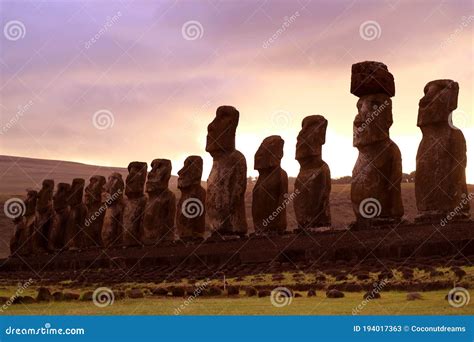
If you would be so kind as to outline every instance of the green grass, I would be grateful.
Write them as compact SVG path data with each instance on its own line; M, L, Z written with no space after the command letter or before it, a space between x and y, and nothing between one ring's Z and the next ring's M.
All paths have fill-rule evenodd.
M353 308L362 303L362 293L345 293L345 298L339 299L326 299L324 293L320 291L316 297L293 298L292 304L279 308L272 305L269 297L259 298L249 298L242 295L238 298L197 298L192 301L181 310L181 315L351 315ZM176 308L185 303L185 298L164 298L150 297L143 299L134 299L116 300L112 305L102 308L98 308L91 302L57 302L13 305L7 308L2 314L7 315L174 315ZM474 304L471 303L461 308L452 308L444 298L447 291L422 292L423 300L407 301L405 292L382 292L382 299L369 301L358 314L362 315L474 315Z

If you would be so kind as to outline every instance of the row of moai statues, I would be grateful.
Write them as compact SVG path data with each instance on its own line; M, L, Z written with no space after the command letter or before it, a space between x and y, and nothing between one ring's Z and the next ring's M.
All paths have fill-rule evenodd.
M82 198L85 183L83 179L74 179L71 185L60 182L53 197L54 180L45 180L40 191L28 191L25 214L16 220L15 236L12 240L12 251L38 251L81 248L95 246L123 246L152 245L163 241L203 239L209 227L211 238L244 237L248 235L245 207L245 197L247 182L247 167L244 155L235 148L235 135L239 120L239 111L230 105L217 108L215 119L208 126L206 150L214 159L206 190L201 185L203 162L200 156L189 156L178 174L178 187L182 194L178 202L168 187L172 165L168 159L154 159L149 173L145 162L130 162L125 183L119 173L112 173L107 180L102 176L93 176L85 189L84 204ZM353 124L353 144L360 152L353 170L351 189L351 199L356 220L351 228L362 229L399 224L402 220L404 212L401 194L402 167L401 154L397 146L390 138L389 130L393 122L391 97L395 95L394 79L385 64L377 62L363 62L352 65L351 93L359 97L357 104L358 113ZM322 147L325 143L327 121L322 115L311 115L303 119L296 146L296 159L301 166L292 193L288 192L288 174L281 168L284 140L276 135L265 138L256 152L254 167L260 173L252 193L252 217L256 234L288 234L286 210L292 201L298 226L295 231L308 231L331 226L330 200L331 184L330 168L322 159ZM418 150L415 191L419 214L415 221L435 223L454 212L450 220L467 220L470 216L465 172L466 164L466 143L462 132L450 125L451 113L457 108L458 84L450 80L436 80L428 83L419 104L418 125L424 135Z

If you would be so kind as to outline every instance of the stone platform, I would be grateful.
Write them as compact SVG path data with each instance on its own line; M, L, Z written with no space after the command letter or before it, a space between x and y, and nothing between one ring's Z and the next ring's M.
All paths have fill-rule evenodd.
M140 270L161 268L171 270L175 269L186 270L189 274L195 268L204 266L213 271L244 268L250 265L269 265L273 263L300 264L316 264L332 262L343 263L360 263L366 260L398 259L402 261L419 258L433 257L450 259L454 257L461 258L474 255L474 221L460 223L453 223L440 228L430 225L406 225L395 228L366 231L355 231L343 230L314 233L303 233L269 237L253 237L228 241L196 243L185 244L181 242L165 245L123 248L95 249L80 251L64 251L53 254L47 254L28 257L12 257L0 261L0 278L17 273L39 275L44 272L57 272L89 270Z

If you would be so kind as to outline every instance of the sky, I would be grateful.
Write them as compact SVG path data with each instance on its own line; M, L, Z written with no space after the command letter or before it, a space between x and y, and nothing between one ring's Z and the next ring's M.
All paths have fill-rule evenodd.
M254 155L262 140L269 135L281 135L285 142L282 166L290 176L296 176L300 167L294 158L296 139L303 117L319 113L329 121L322 158L329 164L333 178L350 175L358 153L352 145L352 122L356 114L357 97L350 93L351 64L371 59L385 63L395 78L396 94L392 99L394 123L390 135L402 152L403 172L415 171L417 149L422 135L416 124L419 101L426 83L436 79L453 79L460 84L458 107L453 114L454 124L462 130L467 140L468 154L467 179L474 184L473 50L474 6L472 0L436 1L318 1L314 0L284 1L55 1L0 1L0 154L81 162L90 164L125 167L133 160L150 162L156 158L171 158L175 175L188 155L201 155L204 161L203 179L207 179L213 160L205 151L206 130L219 105L233 105L241 112L235 146L246 156L249 176L259 175L253 168Z

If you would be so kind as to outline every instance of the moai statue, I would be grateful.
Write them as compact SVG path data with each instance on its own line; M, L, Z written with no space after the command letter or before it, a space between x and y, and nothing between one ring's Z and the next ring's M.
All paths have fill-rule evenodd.
M415 220L421 222L440 223L441 220L467 220L470 216L470 210L465 171L467 161L466 152L466 143L463 133L452 124L452 113L457 107L459 87L457 82L450 80L436 80L428 83L424 89L424 97L419 101L418 124L422 132L423 137L418 149L416 161L415 190L418 215Z
M34 231L35 219L35 211L38 193L38 192L30 189L27 193L27 197L24 202L25 206L25 210L23 214L13 220L15 227L14 235L10 241L10 249L11 255L27 255L31 253L32 245L32 235Z
M325 142L326 131L328 122L322 115L312 115L304 118L302 122L302 128L297 137L296 152L296 159L300 165L300 171L295 181L294 192L289 196L292 196L296 219L298 226L297 230L308 231L321 227L326 227L331 226L330 200L331 184L331 176L329 167L322 159L322 146Z
M51 251L56 251L61 249L65 247L66 243L66 239L67 225L69 220L70 210L68 203L68 199L70 194L70 184L66 183L58 183L57 187L56 192L53 197L53 206L54 212L48 243L48 249Z
M87 206L83 202L83 197L85 184L85 180L81 178L74 178L72 184L70 193L68 198L68 202L70 209L69 219L68 221L65 240L66 242L66 247L73 250L83 248L85 235L84 231L85 227L85 221L87 217Z
M103 246L108 247L120 245L122 241L123 213L123 200L124 182L120 173L114 172L108 178L105 188L106 199L105 202L107 206L105 213L101 235Z
M85 203L87 207L87 216L84 225L85 227L84 232L83 247L99 247L102 245L101 240L101 234L105 210L106 209L103 202L103 192L106 181L104 176L95 175L90 178L89 183L85 189Z
M279 136L274 135L265 138L255 154L254 167L259 172L259 176L253 190L252 212L255 234L284 234L287 229L287 222L286 207L289 202L287 197L288 193L288 177L286 172L281 168L280 163L283 156L283 152L284 140Z
M176 199L174 194L168 189L168 185L171 174L172 165L170 160L164 159L154 159L151 164L152 168L148 175L148 179L146 183L146 191L148 195L148 199L144 216L143 231L141 235L141 241L145 244L155 244L161 242L170 242L175 240L175 225Z
M353 123L353 144L360 152L352 173L351 200L357 220L353 225L353 229L364 229L395 224L401 221L404 211L401 196L402 164L400 151L396 144L390 139L389 130L393 122L392 115L392 102L390 97L395 95L395 89L393 77L384 64L377 62L363 62L352 65L351 93L359 97L357 104L358 113Z
M201 181L203 169L203 161L201 157L197 156L188 156L184 162L184 166L178 173L178 187L181 192L181 196L177 205L176 220L178 233L181 240L203 240L205 233L205 213L206 193L205 189L201 186Z
M217 109L215 118L208 126L208 130L206 146L206 151L210 153L213 159L213 166L207 182L206 207L209 225L215 238L236 235L243 237L247 235L247 226L245 208L245 194L247 182L246 175L247 170L246 161L244 155L235 149L235 134L239 119L239 113L234 107L228 106L222 106Z
M42 181L42 187L38 194L36 205L36 214L34 227L32 248L34 254L43 253L47 252L48 244L52 222L53 214L53 205L52 201L54 188L54 180L47 179Z
M126 198L124 199L123 220L122 242L124 247L135 246L141 244L141 237L143 218L147 200L144 194L144 188L147 172L147 164L144 162L139 162L135 161L130 163L128 166L128 174L126 179L125 192Z

